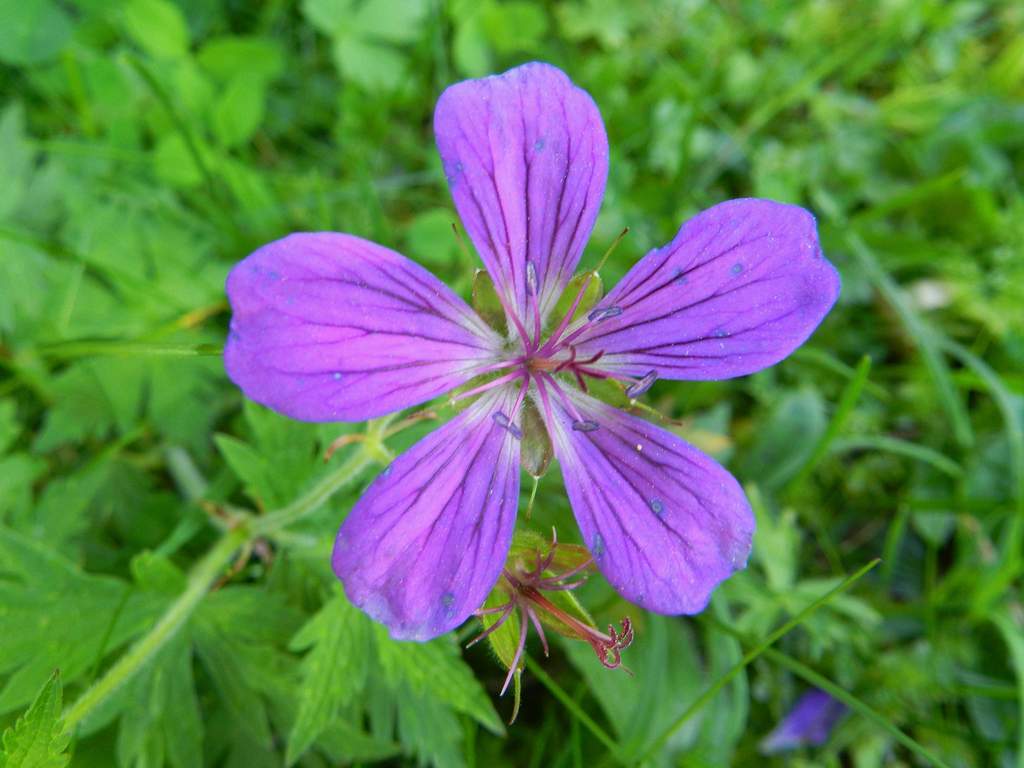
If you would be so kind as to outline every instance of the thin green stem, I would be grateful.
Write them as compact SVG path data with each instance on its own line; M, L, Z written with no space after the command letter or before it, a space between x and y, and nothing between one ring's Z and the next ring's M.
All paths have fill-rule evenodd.
M94 684L83 693L65 713L64 724L66 731L71 732L86 717L120 687L124 684L172 638L192 614L213 582L220 574L236 550L247 540L249 533L244 527L239 527L223 535L191 571L185 591L174 601L153 628L137 642Z
M847 235L847 242L852 253L871 282L898 316L909 336L913 339L930 374L939 400L950 422L956 442L962 448L973 446L974 436L965 405L954 387L950 371L938 347L937 340L915 310L902 289L882 267L872 251L858 235L852 232Z
M865 354L860 361L853 377L844 389L829 425L817 442L809 457L787 485L784 495L790 495L803 484L818 464L828 453L831 444L840 434L858 402L867 382L871 366L871 358Z
M880 727L910 751L939 768L949 768L948 764L925 747L891 723L886 718L857 697L849 693L825 677L799 661L774 649L765 649L765 656L774 663L786 668L812 685L824 691L834 698L842 702L851 709Z
M330 497L347 484L374 460L374 447L368 440L340 467L323 478L305 494L288 505L250 521L253 537L267 536L289 527L321 507Z
M41 356L52 359L65 360L86 357L133 357L146 356L169 357L217 356L222 355L222 347L214 344L189 345L181 344L165 344L117 340L83 340L58 343L39 347L37 351Z
M847 590L881 561L875 558L821 597L811 603L761 641L743 656L735 665L711 685L658 737L652 741L645 752L636 761L640 764L649 758L660 748L692 717L714 698L725 685L783 636L809 618L813 613L826 604L834 597Z
M573 717L591 732L609 751L611 756L619 763L623 763L619 746L611 736L587 714L577 702L552 678L545 672L543 667L527 652L525 656L529 670L570 713Z
M65 729L70 732L122 685L130 679L162 648L169 642L193 614L217 577L221 575L238 549L258 537L271 535L294 524L318 509L334 494L357 476L379 454L381 431L387 422L377 422L370 425L366 440L346 462L289 505L258 518L250 518L225 532L217 542L191 570L185 591L171 604L153 628L133 645L100 679L83 693L65 713Z

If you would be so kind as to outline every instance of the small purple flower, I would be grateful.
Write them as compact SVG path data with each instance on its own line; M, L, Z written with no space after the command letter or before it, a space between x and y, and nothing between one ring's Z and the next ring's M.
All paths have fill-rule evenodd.
M774 754L804 746L820 746L827 741L832 729L846 711L846 706L825 692L819 689L811 689L800 697L792 709L766 738L762 742L760 748L764 754Z
M716 585L746 563L755 523L740 485L720 465L673 434L589 396L586 381L609 378L624 383L631 398L641 395L657 379L716 380L749 374L778 362L806 340L838 298L839 276L820 251L813 216L799 207L754 198L724 202L687 221L669 244L646 254L594 309L575 317L585 286L567 315L552 314L578 263L603 199L609 151L602 120L591 97L550 64L530 63L496 76L458 83L442 93L433 119L437 142L457 210L492 279L507 316L508 333L497 333L437 278L398 253L348 234L294 234L260 248L233 269L226 284L234 313L225 355L226 370L248 397L292 417L312 421L361 421L413 406L486 376L458 397L478 396L463 412L398 457L369 487L338 531L332 564L350 599L401 639L426 640L455 628L481 606L502 572L517 516L523 407L536 406L550 437L584 541L608 581L626 598L652 611L671 614L700 612Z

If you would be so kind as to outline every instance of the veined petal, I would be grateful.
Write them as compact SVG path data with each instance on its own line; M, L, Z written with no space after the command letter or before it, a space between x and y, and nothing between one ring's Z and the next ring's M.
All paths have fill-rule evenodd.
M225 354L227 374L251 399L294 418L310 421L360 421L424 402L462 384L497 358L502 340L466 304L432 274L400 254L355 236L335 233L299 233L265 245L235 266L226 280L233 313Z
M528 261L534 266L542 318L552 309L573 273L591 232L603 196L608 168L608 142L601 117L591 97L557 68L543 63L528 63L497 76L462 82L448 88L439 98L434 117L436 139L455 205L495 284L521 318L527 318Z
M639 377L655 371L659 378L696 380L723 379L749 374L781 361L808 338L836 301L841 283L836 269L822 256L813 216L801 207L758 199L736 199L715 206L686 222L671 243L648 253L598 305L590 316L596 319L580 335L577 347L580 358L603 351L604 355L593 367Z
M395 639L426 640L454 629L483 604L499 576L510 547L519 496L519 440L493 416L507 412L516 395L516 388L508 386L488 392L461 414L404 452L370 485L340 528L331 561L349 599L373 618L385 624Z
M745 567L753 536L754 520L748 501L734 477L712 459L669 432L576 391L568 391L568 403L552 397L545 417L562 470L566 489L584 541L609 583L625 598L652 611L666 614L697 613L705 607L714 588L736 570ZM572 429L577 418L590 422L586 430Z

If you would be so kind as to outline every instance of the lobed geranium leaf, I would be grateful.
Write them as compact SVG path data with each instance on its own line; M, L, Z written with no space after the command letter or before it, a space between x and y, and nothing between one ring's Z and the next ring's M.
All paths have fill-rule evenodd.
M69 763L70 756L65 752L71 735L63 733L62 712L62 686L58 669L49 678L26 713L10 728L3 732L0 756L0 768L61 768Z
M361 695L370 668L371 626L367 616L350 604L339 589L298 632L288 646L293 652L307 651L301 665L301 682L297 692L298 710L288 740L286 764L293 765L324 731L336 721L341 710Z

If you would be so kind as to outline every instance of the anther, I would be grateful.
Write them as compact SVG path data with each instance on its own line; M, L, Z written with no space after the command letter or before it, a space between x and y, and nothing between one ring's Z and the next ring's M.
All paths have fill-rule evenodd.
M638 381L628 386L625 391L626 396L631 399L635 399L648 391L657 378L657 371L652 369Z
M501 427L508 431L511 435L517 439L522 439L522 431L514 424L510 420L504 413L496 412L492 416L493 420Z
M572 423L572 430L579 432L592 432L598 430L599 426L595 421L589 420L577 420Z
M588 320L592 322L599 322L603 320L621 315L623 311L621 307L615 306L608 307L602 308L592 310L588 315Z

